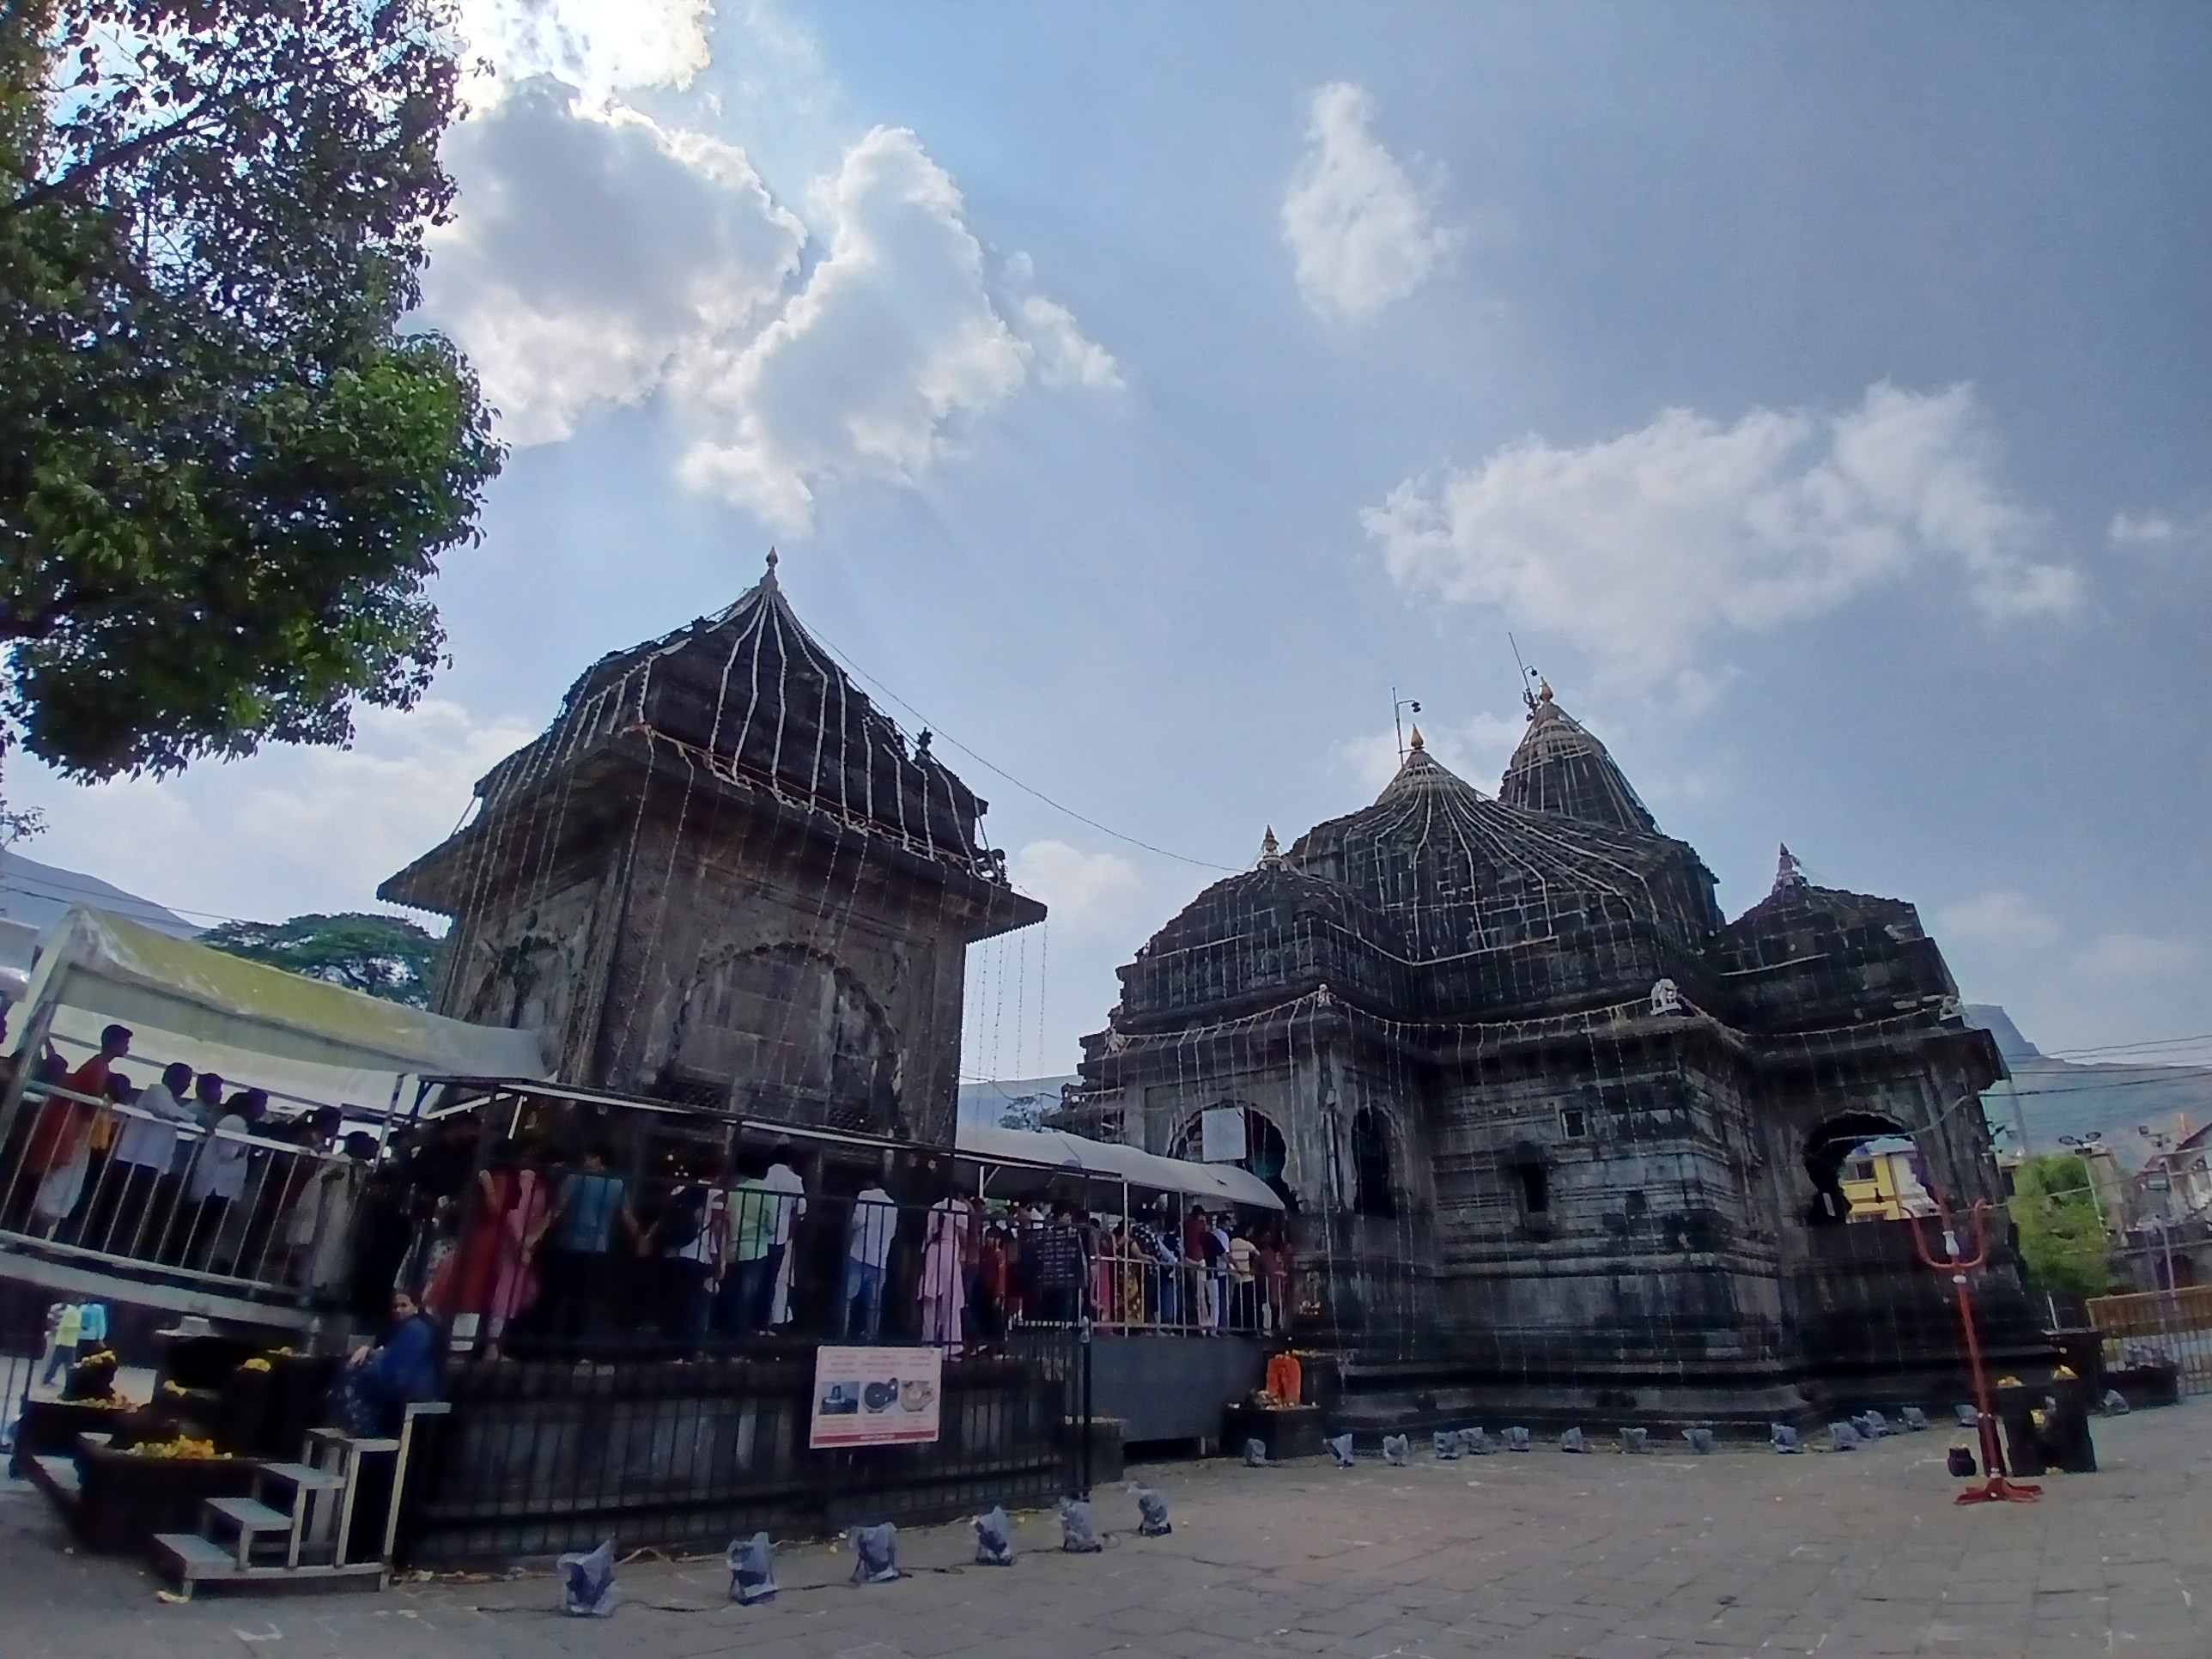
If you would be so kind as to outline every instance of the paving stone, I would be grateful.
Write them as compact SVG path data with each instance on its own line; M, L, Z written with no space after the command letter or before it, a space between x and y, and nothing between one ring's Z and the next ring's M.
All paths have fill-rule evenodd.
M1745 1659L1749 1654L2014 1659L2117 1651L2134 1659L2207 1659L2212 1636L2212 1401L2098 1425L2102 1474L2047 1479L2043 1503L2001 1510L1957 1508L1942 1468L1893 1441L1843 1457L1778 1460L1725 1451L1698 1462L1693 1478L1668 1476L1661 1459L1625 1461L1618 1480L1534 1461L1474 1491L1455 1479L1384 1479L1364 1470L1324 1483L1207 1463L1146 1470L1175 1505L1176 1534L1090 1558L1060 1555L1040 1522L1012 1571L977 1571L965 1526L902 1531L902 1557L919 1575L881 1589L849 1585L850 1557L815 1545L779 1551L783 1595L760 1608L732 1609L718 1561L634 1565L621 1575L629 1605L607 1621L558 1618L552 1579L404 1584L380 1596L156 1601L153 1579L128 1564L74 1554L36 1493L0 1483L0 1654L12 1659L1087 1659L1103 1655L1368 1659ZM1117 1491L1100 1494L1109 1528L1127 1503Z

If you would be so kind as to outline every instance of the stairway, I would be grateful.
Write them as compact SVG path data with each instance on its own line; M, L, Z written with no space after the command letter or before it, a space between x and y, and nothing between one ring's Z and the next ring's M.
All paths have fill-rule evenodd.
M379 1589L387 1581L408 1462L419 1418L448 1412L443 1402L410 1405L397 1437L361 1437L331 1428L310 1429L302 1462L265 1464L258 1469L252 1497L210 1498L204 1503L199 1533L158 1533L154 1540L158 1557L188 1599L200 1584L374 1581ZM357 1498L370 1460L391 1458L392 1474L379 1550L370 1559L348 1559Z

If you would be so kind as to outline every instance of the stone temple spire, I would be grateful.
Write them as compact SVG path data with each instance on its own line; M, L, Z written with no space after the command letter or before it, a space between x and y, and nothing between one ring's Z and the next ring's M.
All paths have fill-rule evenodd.
M1610 829L1643 835L1658 835L1658 826L1601 741L1561 708L1547 683L1540 683L1540 690L1528 697L1528 727L1502 778L1498 799L1511 805L1562 815Z

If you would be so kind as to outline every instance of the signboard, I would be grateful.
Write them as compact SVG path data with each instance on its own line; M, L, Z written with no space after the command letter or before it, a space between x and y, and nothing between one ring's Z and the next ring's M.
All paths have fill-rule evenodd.
M943 1350L933 1346L824 1346L817 1348L810 1446L815 1449L935 1442L939 1437Z
M1208 1108L1201 1115L1201 1160L1209 1163L1240 1163L1248 1156L1245 1111L1242 1107Z

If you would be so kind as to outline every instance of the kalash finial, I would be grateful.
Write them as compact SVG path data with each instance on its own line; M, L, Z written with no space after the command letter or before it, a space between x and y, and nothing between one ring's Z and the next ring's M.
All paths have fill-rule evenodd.
M1270 867L1282 863L1279 841L1270 824L1266 830L1261 845L1260 862L1261 867Z
M1417 724L1412 729L1409 747L1412 750L1418 751L1425 750L1425 739Z
M1552 703L1554 700L1554 694L1547 679L1539 677L1538 702L1542 703Z
M764 586L773 588L777 586L776 568L781 561L775 547L771 546L767 554L765 562L765 572L762 580Z

